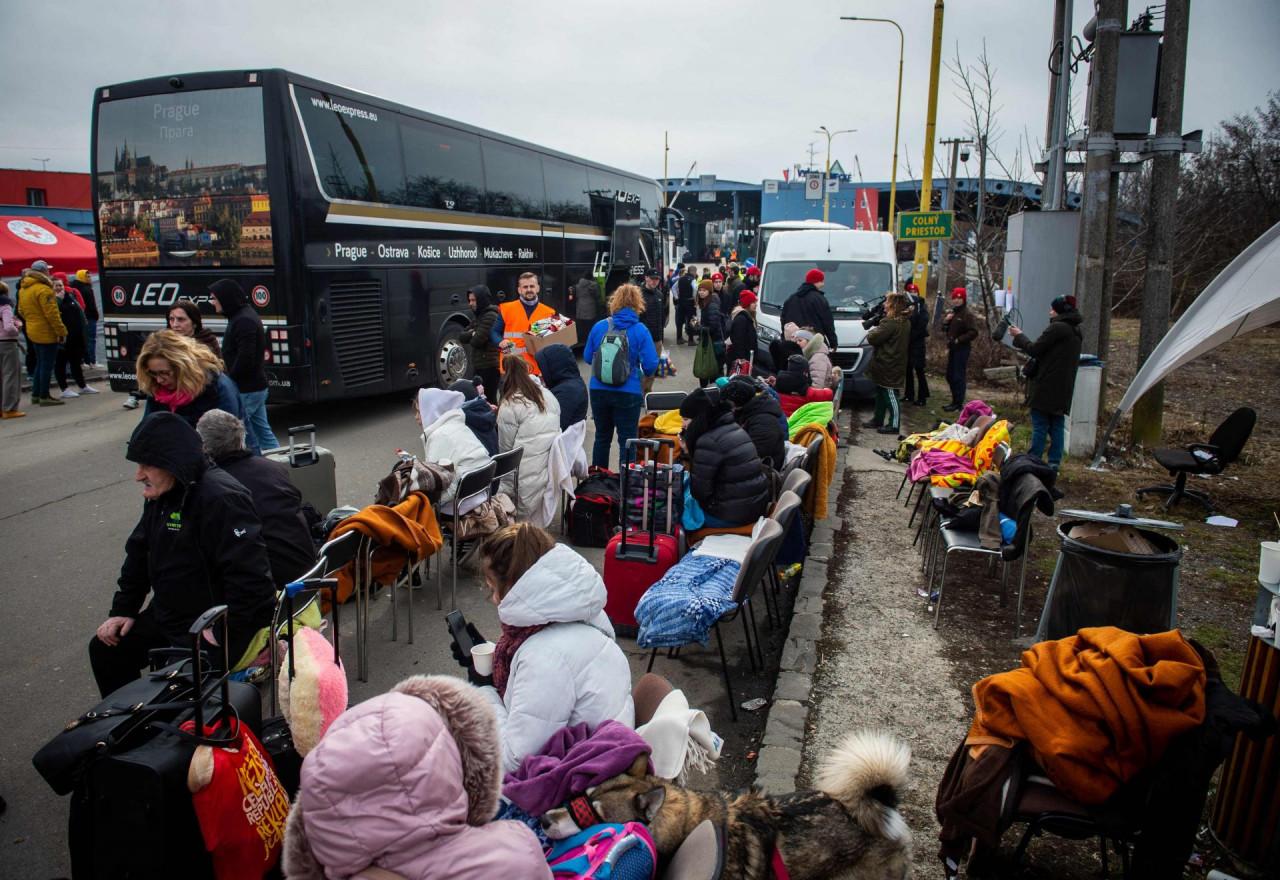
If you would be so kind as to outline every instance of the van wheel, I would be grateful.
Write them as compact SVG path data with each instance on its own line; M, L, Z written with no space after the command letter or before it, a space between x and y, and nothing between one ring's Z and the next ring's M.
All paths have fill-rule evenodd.
M440 340L436 362L437 379L440 387L444 388L461 379L469 379L473 374L470 362L469 347L462 344L458 338L462 332L462 326L456 323L450 323L445 327Z

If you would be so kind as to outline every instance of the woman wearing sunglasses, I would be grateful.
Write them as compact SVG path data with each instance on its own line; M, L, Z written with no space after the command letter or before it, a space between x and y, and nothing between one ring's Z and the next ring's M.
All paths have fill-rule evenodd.
M201 415L213 409L222 409L243 419L243 413L234 384L223 372L223 363L211 350L194 339L170 330L160 330L148 337L137 359L137 375L139 390L148 395L144 416L153 412L168 411L180 416L194 428Z

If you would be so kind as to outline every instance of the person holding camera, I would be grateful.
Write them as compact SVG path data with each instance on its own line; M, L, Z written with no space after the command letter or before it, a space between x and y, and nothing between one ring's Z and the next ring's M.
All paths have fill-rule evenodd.
M1082 345L1081 316L1077 310L1075 297L1068 295L1055 298L1049 307L1050 323L1033 343L1015 324L1009 327L1013 345L1031 356L1025 371L1029 381L1028 404L1030 408L1032 427L1030 454L1043 459L1048 445L1048 465L1057 473L1064 451L1065 418L1070 409Z
M907 318L908 305L903 294L891 292L886 297L881 307L876 309L863 323L868 330L866 339L875 351L867 374L876 385L874 418L870 421L863 423L863 427L876 429L878 433L898 435L900 426L900 410L896 393L905 374L908 342L910 330Z
M948 350L948 360L946 376L952 399L950 403L941 407L945 411L959 411L964 405L967 386L967 367L972 343L978 336L977 321L967 307L967 290L963 287L954 287L950 294L951 309L944 317L943 321L946 334Z
M480 675L455 641L451 647L455 659L464 667L471 682L479 687L497 715L503 774L516 770L527 755L536 753L557 730L584 722L593 728L610 719L634 727L630 667L604 611L606 589L598 571L571 547L557 543L549 532L530 523L519 523L501 528L483 542L479 551L484 584L497 608L502 631L493 654L492 675ZM467 624L467 633L476 645L486 641L473 624Z

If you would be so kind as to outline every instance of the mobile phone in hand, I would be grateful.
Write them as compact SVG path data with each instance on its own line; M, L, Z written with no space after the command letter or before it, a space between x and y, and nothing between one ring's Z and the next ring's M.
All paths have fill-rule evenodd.
M464 658L469 658L474 644L468 629L467 622L461 611L455 609L446 616L446 622L454 642L459 647L461 654Z

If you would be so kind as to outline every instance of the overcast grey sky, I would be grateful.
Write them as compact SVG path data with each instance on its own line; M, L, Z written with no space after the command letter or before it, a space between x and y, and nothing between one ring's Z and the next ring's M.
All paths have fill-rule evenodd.
M197 70L282 67L654 177L662 174L663 130L671 132L670 175L681 175L695 159L700 173L757 182L805 159L816 126L859 131L836 138L832 154L852 173L856 153L866 180L887 179L890 169L898 47L896 33L889 25L841 22L841 14L895 17L905 30L906 54L902 118L903 154L920 173L933 5L929 0L659 0L623 3L612 0L443 0L350 2L274 0L190 3L83 0L0 0L0 167L41 167L36 157L47 157L49 169L87 171L91 98L94 86ZM1256 107L1280 84L1280 3L1275 0L1193 0L1184 128L1212 130L1224 118ZM944 59L976 60L984 39L995 70L1003 140L995 147L1008 162L1025 135L1037 149L1044 132L1052 0L953 0L947 4L943 38ZM965 134L965 109L946 70L940 87L938 137ZM1075 31L1092 15L1092 0L1075 0ZM1074 92L1079 107L1084 93L1083 75ZM1130 19L1146 4L1130 3Z

